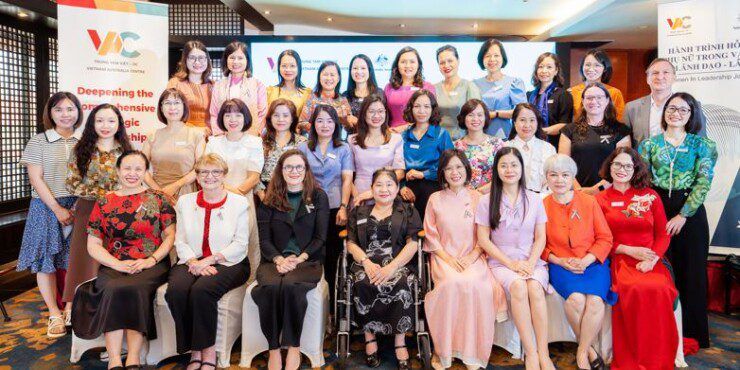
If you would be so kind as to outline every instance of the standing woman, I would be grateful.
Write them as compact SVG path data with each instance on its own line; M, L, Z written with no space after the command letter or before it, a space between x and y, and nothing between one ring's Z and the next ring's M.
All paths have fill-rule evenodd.
M496 152L504 146L503 140L499 137L486 134L485 131L489 124L487 115L488 109L484 102L478 99L471 99L463 105L457 118L458 125L465 130L465 135L454 143L455 148L459 149L464 153L471 165L472 171L470 182L470 186L474 189L483 194L489 193L494 169L493 163Z
M267 97L266 88L262 82L252 76L251 63L246 44L234 40L224 48L221 64L225 77L214 85L211 103L209 108L210 118L210 127L214 135L224 134L217 126L216 120L222 104L229 99L241 99L247 106L251 112L253 125L251 131L255 135L259 135L262 131L267 110Z
M464 128L459 126L457 118L463 105L471 99L481 99L479 88L471 81L463 79L458 75L459 59L457 49L451 45L445 45L438 49L436 53L440 71L445 79L435 84L435 94L438 100L441 118L440 125L448 131L453 141L460 139L465 133Z
M348 217L348 207L350 199L354 169L354 164L351 151L348 145L339 139L339 118L333 107L326 105L318 105L314 111L310 121L311 125L308 142L299 144L298 149L307 157L309 165L316 180L320 186L327 194L330 209L326 242L326 255L324 267L325 280L329 282L331 302L330 308L334 306L334 283L337 266L337 261L343 248L339 233L346 225Z
M484 251L477 243L475 219L480 193L467 187L472 172L470 164L464 154L458 150L447 150L441 155L438 176L442 189L430 197L424 220L425 239L424 251L432 253L431 272L435 288L425 296L425 311L435 346L435 357L432 361L446 368L451 367L453 356L463 361L468 369L477 369L487 367L494 339L495 319L505 319L507 315L506 295L499 283L495 281L486 261Z
M496 39L488 39L481 47L478 54L478 63L481 69L487 71L487 75L474 80L480 91L483 100L489 109L490 124L485 132L503 139L508 137L512 129L511 116L515 105L526 101L526 92L524 83L520 78L504 75L502 69L506 67L508 60L502 43Z
M595 195L609 184L598 175L602 164L612 151L618 147L631 147L631 129L617 120L614 105L606 88L602 83L589 84L583 92L583 105L580 109L582 114L572 123L563 128L557 152L572 157L577 166L578 170L576 177L577 183L587 194Z
M302 111L304 104L308 100L311 90L305 87L301 80L302 70L302 63L299 54L294 50L289 49L281 52L277 60L278 72L278 85L267 87L267 104L268 106L274 101L278 99L289 99L295 106L297 111Z
M298 122L298 118L295 105L292 101L280 98L271 103L266 121L266 129L262 139L263 147L264 165L260 177L260 182L258 183L256 193L260 200L264 199L266 189L272 177L276 165L279 159L285 151L296 148L299 143L306 141L305 137L296 133Z
M66 335L65 324L69 317L69 302L64 308L60 308L57 302L58 288L55 274L57 270L66 270L69 262L71 225L74 221L72 208L77 198L66 189L64 181L67 173L67 164L73 148L80 138L75 130L82 122L83 115L80 102L74 94L67 92L58 92L51 96L44 107L43 120L45 131L36 135L28 141L19 163L27 168L29 180L32 186L32 195L17 265L17 271L29 270L35 274L40 293L49 312L47 327L47 336L52 339Z
M542 129L546 135L547 141L553 146L557 146L559 142L559 135L562 128L568 123L573 122L573 98L568 90L564 89L564 79L560 60L555 53L546 52L540 55L537 59L532 79L534 90L527 92L527 101L538 109L542 117Z
M581 113L582 100L584 91L588 85L598 83L602 84L607 90L611 100L615 106L616 114L616 119L621 122L625 106L624 98L620 90L615 87L608 85L613 72L611 60L605 51L598 49L591 49L586 54L581 62L579 70L584 82L569 88L573 101L574 120L577 120Z
M527 370L538 369L555 370L554 366L549 356L547 312L545 293L550 293L546 263L540 257L545 246L547 217L541 198L534 193L527 191L523 171L524 164L520 153L515 148L505 147L496 153L494 161L495 174L490 193L482 196L478 204L475 218L477 226L478 244L489 257L488 262L496 280L501 283L511 299L511 307L514 323L520 336L525 355L525 366Z
M263 147L262 138L247 133L252 124L250 111L240 99L229 99L222 106L217 119L218 127L225 132L225 135L211 137L204 152L217 154L226 162L228 170L224 175L223 181L227 190L246 197L249 208L248 213L250 230L249 235L248 254L252 281L259 263L259 240L256 219L256 209L254 201L253 191L260 181L260 175L264 165Z
M118 176L116 170L116 162L122 153L132 148L125 130L124 121L119 109L110 104L101 104L94 108L88 116L81 138L75 146L68 163L68 170L65 184L68 192L78 197L73 214L74 224L70 244L70 257L65 282L62 301L71 302L74 296L76 287L80 284L95 277L98 271L98 262L91 257L87 250L88 236L88 220L97 200L102 198L110 191L115 190L118 186Z
M300 367L300 341L307 305L306 294L321 281L327 230L329 222L329 204L327 196L315 179L305 155L300 150L289 150L281 156L264 200L258 210L258 219L262 260L257 272L257 286L250 292L258 308L261 327L269 345L268 369L279 369L294 370ZM283 368L280 347L288 347L285 364Z
M406 185L400 190L404 199L413 198L414 205L421 215L425 214L425 209L430 195L440 189L437 177L439 158L444 150L453 149L453 144L447 131L439 127L440 117L437 103L434 94L426 90L418 90L411 97L404 111L404 120L414 123L402 134L404 142L404 156L407 170L406 175Z
M158 104L157 117L166 127L159 129L144 143L143 151L151 163L152 171L146 174L145 182L151 189L158 190L175 199L182 195L196 191L194 165L197 159L204 153L205 143L205 137L202 129L186 125L189 115L189 109L184 96L179 90L171 88L165 90L160 96Z
M651 177L646 165L633 148L617 148L607 159L602 167L603 177L613 183L612 187L598 194L596 198L605 216L614 238L613 246L612 283L613 289L619 296L619 300L612 310L612 323L614 358L610 369L654 369L673 370L678 344L678 334L674 312L674 303L678 295L671 273L662 258L670 243L670 236L666 230L667 220L661 199L657 192L649 187Z
M544 169L549 187L552 193L543 200L547 214L547 244L542 256L549 264L550 283L565 301L565 311L567 319L578 340L576 359L578 369L606 369L603 360L592 346L602 326L605 309L605 303L613 306L617 300L617 296L611 289L610 262L608 257L612 248L612 235L602 211L594 197L584 192L573 190L573 180L577 171L576 163L568 156L558 154L547 159Z
M248 216L252 209L247 198L226 190L225 179L230 171L225 160L217 154L210 153L200 157L195 166L201 191L185 195L178 200L176 211L179 222L174 243L177 252L178 262L170 271L165 299L174 319L178 354L192 352L188 369L216 369L216 358L215 343L217 330L218 302L227 292L243 285L250 276L250 262L247 255L247 246L252 228L256 230L253 217Z
M368 367L378 367L380 363L376 335L393 335L395 352L399 370L410 370L409 356L405 343L405 334L413 329L414 308L412 295L414 291L412 285L418 272L414 258L418 247L418 233L422 228L418 212L413 206L398 199L399 185L397 177L392 170L380 169L373 174L372 183L373 204L355 207L351 212L348 224L347 249L352 257L350 272L353 278L353 322L364 332L366 356L365 361Z
M177 66L177 71L174 75L168 82L167 89L173 88L179 90L184 97L185 103L190 113L185 123L190 126L206 128L210 120L209 112L213 83L211 79L212 64L206 46L200 41L196 40L192 40L185 43L180 60Z
M123 339L125 334L128 353L126 360L126 369L141 369L140 354L145 339L155 339L157 334L152 307L156 290L166 282L170 264L169 253L174 243L176 214L166 196L145 186L143 180L149 165L147 157L140 151L125 151L114 164L118 174L119 189L111 192L97 200L89 219L87 249L94 260L101 265L96 279L84 283L76 291L73 304L72 324L75 335L83 339L92 340L103 334L108 355L108 369L123 369L122 354Z
M707 315L707 263L709 240L709 232L706 211L703 204L710 189L718 155L715 142L697 134L701 128L701 114L697 101L689 93L675 93L668 99L663 111L662 126L664 133L644 141L639 148L639 152L647 164L653 180L653 187L661 197L668 220L666 229L672 237L670 245L666 254L672 266L681 301L683 317L683 336L697 340L701 348L709 348L709 339Z
M423 73L423 66L422 61L417 50L408 45L400 50L393 61L390 82L384 87L384 93L389 107L390 117L390 127L396 132L401 132L407 128L411 122L407 121L404 112L409 100L414 93L422 89L434 94L436 88L432 84L424 80Z
M355 173L352 195L354 206L373 198L371 189L372 177L377 169L386 168L393 170L400 182L405 176L405 164L403 146L403 139L401 135L390 130L389 125L389 111L385 100L382 94L374 94L366 98L360 110L357 130L357 134L350 135L348 142L353 153Z
M351 109L346 98L341 95L339 90L341 83L341 72L338 64L332 61L325 61L319 66L317 82L314 88L300 114L298 128L301 133L306 133L311 130L309 120L312 116L314 109L321 104L332 106L337 112L342 124L340 138L346 140L347 130L352 129L347 122L347 118L351 113Z
M375 93L379 90L375 76L373 65L369 57L364 54L358 54L353 57L350 62L350 78L347 85L347 90L342 94L348 101L351 108L351 115L347 116L348 125L357 130L356 126L358 121L358 116L364 99Z
M513 113L514 129L505 145L518 149L524 160L524 167L527 189L534 192L543 195L547 192L547 186L544 171L544 164L546 159L557 153L556 150L549 142L545 141L545 135L542 128L543 118L535 107L529 103L519 103L515 108Z

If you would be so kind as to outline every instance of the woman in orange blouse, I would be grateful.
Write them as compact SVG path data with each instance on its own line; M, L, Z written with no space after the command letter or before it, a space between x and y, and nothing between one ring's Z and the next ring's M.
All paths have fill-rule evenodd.
M578 339L578 347L576 357L578 369L605 369L604 361L591 346L601 328L605 309L604 301L612 306L616 301L616 294L610 290L611 281L608 257L612 247L612 234L600 207L594 197L583 192L573 190L573 184L577 169L575 162L568 156L557 153L546 160L544 170L552 194L544 199L544 204L547 215L547 240L542 259L550 262L549 269L550 283L565 300L565 310L567 318Z
M191 40L186 43L183 48L182 55L178 64L178 70L168 82L167 88L174 88L180 91L186 98L190 114L186 124L190 126L199 127L207 127L207 123L209 119L209 108L213 84L210 78L212 67L210 58L205 45L201 42L197 40Z
M598 49L592 49L587 52L581 62L579 71L582 77L584 82L571 87L569 90L573 98L574 109L573 112L573 120L576 121L581 112L582 100L582 95L586 85L589 83L594 83L598 82L605 85L614 104L617 114L617 119L622 123L625 104L623 95L619 89L608 84L612 76L612 64L610 59L605 51Z

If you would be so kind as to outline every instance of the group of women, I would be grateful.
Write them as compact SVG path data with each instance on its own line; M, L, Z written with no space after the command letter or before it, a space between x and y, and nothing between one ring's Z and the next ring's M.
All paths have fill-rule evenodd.
M546 294L559 293L565 301L566 316L578 339L577 364L581 369L604 368L604 361L592 347L608 304L613 306L614 369L672 368L678 339L672 308L678 296L691 302L684 311L684 334L708 346L707 319L701 310L707 299L691 293L696 275L706 271L706 261L688 257L689 249L708 248L707 216L702 204L710 186L717 154L713 141L696 135L701 125L695 99L681 92L669 97L662 114L663 133L640 143L639 152L631 148L630 129L619 121L624 102L619 91L607 84L612 69L607 55L599 49L588 52L581 65L584 83L566 90L558 57L548 52L538 57L532 79L535 89L525 93L522 80L501 73L508 61L503 45L493 38L482 45L477 61L487 76L468 82L457 76L459 56L453 46L442 46L436 54L444 80L434 86L423 79L421 60L414 48L403 48L394 60L391 81L379 90L370 58L361 54L351 59L349 89L340 94L341 71L335 62L323 62L313 91L301 84L301 59L295 51L285 50L278 58L279 84L267 88L251 74L246 45L231 42L223 53L224 79L213 84L207 48L197 40L186 43L177 71L158 101L157 118L164 124L139 151L131 149L121 114L114 105L102 104L91 111L83 129L81 105L72 93L58 92L49 99L44 112L45 131L30 140L21 159L34 189L18 267L36 272L40 291L49 310L48 336L63 337L69 324L82 339L105 335L110 368L138 368L143 339L156 337L151 304L156 290L168 282L165 298L175 321L178 353L192 352L188 369L214 369L217 303L224 293L257 279L251 295L259 308L259 322L269 345L269 369L297 369L300 364L300 336L307 304L306 295L324 277L332 286L342 243L338 232L345 228L354 284L353 321L364 334L367 365L380 365L376 335L393 335L399 369L410 368L404 334L414 329L412 288L420 230L425 230L424 251L430 254L434 289L427 294L425 311L434 343L435 367L449 367L456 357L472 369L487 366L496 322L511 317L521 337L527 369L553 369L548 350ZM57 303L56 270L67 270L62 306ZM120 354L124 336L129 350L125 362ZM284 361L279 349L288 347Z

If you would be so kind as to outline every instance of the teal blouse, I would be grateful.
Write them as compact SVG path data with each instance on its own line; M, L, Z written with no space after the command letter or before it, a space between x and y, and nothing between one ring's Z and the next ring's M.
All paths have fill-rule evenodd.
M680 189L692 189L680 212L685 217L691 217L703 203L710 188L714 174L714 169L718 155L715 142L709 139L688 133L682 145L675 147L666 141L663 133L642 142L638 150L643 159L648 165L654 186L667 190ZM673 162L673 167L671 172L671 162Z

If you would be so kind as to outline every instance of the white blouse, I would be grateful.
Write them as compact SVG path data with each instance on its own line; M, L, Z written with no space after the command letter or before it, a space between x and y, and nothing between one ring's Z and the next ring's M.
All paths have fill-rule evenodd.
M544 164L545 160L556 153L555 148L550 143L535 137L526 142L517 135L514 139L506 142L506 146L517 148L522 155L524 163L524 170L526 185L529 190L539 193L545 193L549 192L546 182L546 178L544 174Z
M249 239L251 217L248 217L250 209L249 203L246 197L228 192L226 202L222 206L211 211L209 238L209 248L213 254L221 253L225 259L221 264L225 266L231 266L242 261L247 255L247 247ZM202 257L202 251L205 217L205 209L196 204L198 192L180 196L176 206L176 214L178 222L176 230L175 246L178 257L178 264L185 264L189 259Z
M214 153L219 155L227 162L228 168L228 172L224 180L225 184L230 187L235 188L243 184L246 179L249 172L261 173L265 162L262 142L262 138L245 133L239 141L229 141L225 135L210 137L205 149L205 153ZM251 193L246 195L251 197Z

